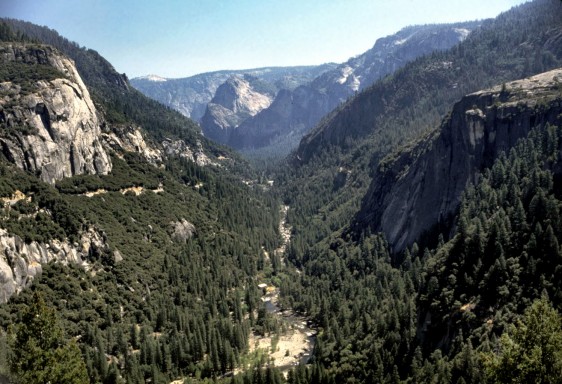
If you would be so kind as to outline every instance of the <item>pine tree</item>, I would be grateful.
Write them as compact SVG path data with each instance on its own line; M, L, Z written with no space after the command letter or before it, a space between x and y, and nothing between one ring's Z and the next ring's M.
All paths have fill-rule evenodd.
M500 340L500 350L498 354L491 352L482 356L486 370L486 374L491 382L496 383L562 383L562 320L559 313L551 305L545 297L534 302L526 311L522 319L512 326L502 336Z
M73 341L67 341L64 337L62 328L59 324L54 310L47 306L40 295L35 293L32 302L23 315L21 323L10 341L10 353L9 357L10 369L17 382L29 384L40 383L62 384L64 383L77 384L89 382L86 367L77 344Z

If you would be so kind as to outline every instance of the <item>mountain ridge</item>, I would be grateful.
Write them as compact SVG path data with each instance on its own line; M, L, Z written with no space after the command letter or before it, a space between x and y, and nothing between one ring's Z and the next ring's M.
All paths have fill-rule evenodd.
M244 121L234 134L230 144L234 147L240 149L266 146L277 137L292 136L294 141L293 147L283 149L285 155L296 146L296 142L336 107L385 76L392 73L415 58L437 51L447 49L464 39L472 29L476 29L480 22L463 22L465 23L437 24L406 27L394 34L377 39L371 49L341 64L336 68L317 77L308 84L303 85L290 92L279 95L279 99L274 100L271 107Z
M439 122L442 115L446 113L445 105L451 104L466 94L504 82L528 76L555 67L562 53L561 45L562 37L558 26L553 24L553 16L548 20L553 29L541 36L525 35L522 31L531 30L538 21L518 26L518 41L509 41L502 31L500 45L498 36L492 36L497 28L508 29L508 16L526 7L549 8L548 2L542 2L536 6L527 4L515 7L512 11L499 15L497 19L483 22L482 26L456 47L446 51L419 58L400 69L394 74L371 86L329 114L302 139L293 156L297 163L304 164L322 148L337 146L345 149L352 147L345 142L360 140L369 135L380 133L385 136L388 124L380 118L395 113L395 119L403 122L404 131L426 129ZM423 108L431 112L431 117L426 121L416 120L416 112L412 109L415 104L424 104ZM478 64L476 55L487 56L487 65ZM545 50L544 56L528 58L540 48ZM489 44L496 44L495 50L490 51ZM417 127L412 127L411 121L416 121ZM490 79L480 83L479 78ZM513 57L512 63L507 59ZM364 117L359 121L358 116Z
M252 69L234 70L222 70L199 74L184 78L165 78L166 82L160 81L156 83L140 78L131 78L131 84L147 95L177 110L186 116L198 121L203 117L207 105L213 97L218 87L234 75L242 76L246 74L259 78L281 89L294 87L318 73L336 65L328 63L316 66L272 67L265 67Z

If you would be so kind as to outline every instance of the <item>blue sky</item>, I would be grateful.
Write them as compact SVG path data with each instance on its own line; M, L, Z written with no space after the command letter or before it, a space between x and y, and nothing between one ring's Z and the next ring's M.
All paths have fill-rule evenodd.
M269 66L310 65L328 62L342 62L372 47L377 38L391 34L408 25L462 21L492 17L526 0L237 0L0 0L0 16L22 19L57 30L60 34L79 44L96 50L112 63L118 71L127 73L130 78L151 73L167 77L184 77L199 73L223 69L244 69Z

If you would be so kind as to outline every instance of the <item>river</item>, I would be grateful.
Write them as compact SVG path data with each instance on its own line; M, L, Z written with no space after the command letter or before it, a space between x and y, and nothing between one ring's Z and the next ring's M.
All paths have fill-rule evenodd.
M250 350L263 349L268 351L268 356L274 361L274 365L280 369L285 375L290 368L300 364L306 364L309 360L315 344L316 335L317 331L311 327L306 318L297 315L290 309L283 310L278 306L279 288L269 285L265 290L262 300L268 313L276 317L280 323L285 325L286 331L280 334L276 343L273 337L262 337L255 335L250 336ZM283 265L287 268L291 268L284 258L284 253L290 240L291 228L286 222L289 207L285 205L280 208L281 215L279 226L279 231L282 237L282 242L279 248L274 251L280 258ZM275 350L271 351L272 343L275 343Z

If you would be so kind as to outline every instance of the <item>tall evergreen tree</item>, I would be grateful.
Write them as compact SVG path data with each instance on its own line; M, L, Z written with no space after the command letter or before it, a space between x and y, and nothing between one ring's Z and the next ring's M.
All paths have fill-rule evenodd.
M50 383L55 384L80 384L89 382L86 367L77 344L73 341L67 341L53 309L48 307L40 295L36 293L33 297L33 301L22 316L22 321L10 341L10 350L9 361L11 371L17 383L36 384Z
M560 315L551 305L545 297L534 302L531 307L527 309L522 319L512 326L501 336L499 353L491 352L483 356L486 372L490 382L497 383L562 383L562 319Z

